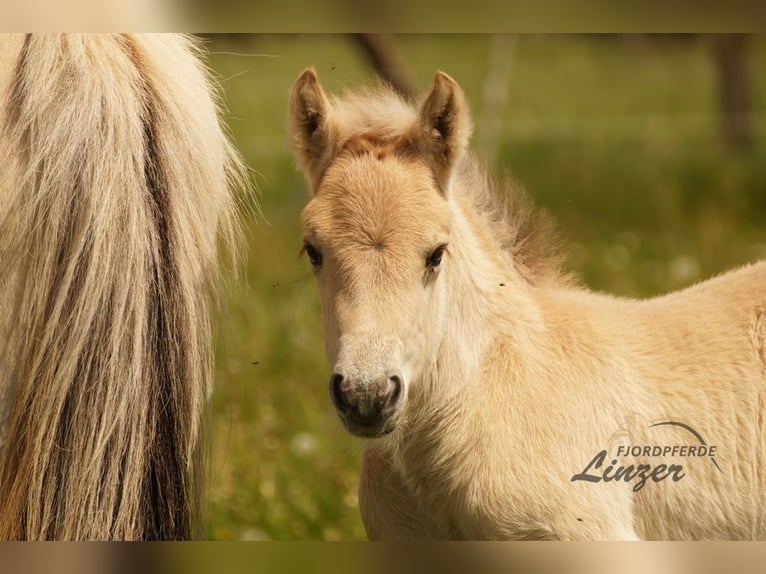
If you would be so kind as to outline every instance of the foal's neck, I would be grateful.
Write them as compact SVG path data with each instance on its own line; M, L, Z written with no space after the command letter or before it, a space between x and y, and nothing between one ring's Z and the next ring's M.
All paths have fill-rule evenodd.
M502 340L512 345L513 341L533 336L540 323L540 318L533 294L533 288L513 266L510 256L499 244L489 229L487 220L471 205L470 198L458 191L450 198L453 214L452 238L449 245L450 267L444 279L448 281L447 322L439 361L450 365L450 369L439 368L439 378L465 377L478 372L489 348ZM467 384L463 378L458 384ZM439 386L449 388L440 381Z
M453 213L451 236L448 248L449 260L438 280L445 281L446 298L443 302L446 315L441 343L436 359L419 382L413 385L412 403L406 422L406 429L384 444L393 446L394 459L403 473L418 472L424 457L444 462L454 455L470 465L480 459L467 457L483 440L477 420L485 416L487 390L492 387L490 394L501 401L508 383L507 376L525 359L520 352L535 336L541 322L532 287L512 266L510 258L495 241L482 216L474 210L468 198L455 193L449 200ZM498 348L507 349L507 353L496 353Z

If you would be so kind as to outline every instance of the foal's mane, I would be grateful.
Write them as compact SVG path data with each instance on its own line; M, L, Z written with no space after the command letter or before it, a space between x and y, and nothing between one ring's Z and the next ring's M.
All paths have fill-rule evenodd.
M565 268L567 256L563 251L559 231L554 219L543 209L537 208L526 192L507 175L499 181L493 178L481 161L470 151L461 161L457 176L463 179L464 192L469 198L472 206L484 219L502 250L509 254L514 266L529 283L535 285L546 284L569 285L577 282L575 275Z
M566 257L562 250L558 229L553 219L546 211L536 208L527 194L508 176L499 181L493 179L483 163L469 150L459 161L454 173L471 205L487 224L499 246L511 257L514 266L528 282L534 285L545 284L570 284L575 282L574 275L565 270ZM406 133L416 118L420 100L407 100L386 83L380 81L375 85L353 90L346 89L342 94L331 98L337 129L336 149L340 150L352 148L357 151L374 151L381 148L391 149L401 145Z

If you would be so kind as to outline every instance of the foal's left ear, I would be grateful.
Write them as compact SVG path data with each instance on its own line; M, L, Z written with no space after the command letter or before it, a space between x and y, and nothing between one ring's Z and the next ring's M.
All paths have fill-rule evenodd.
M472 130L470 115L463 91L455 80L445 73L439 71L435 74L433 88L419 110L414 136L416 144L424 155L443 193L447 193L452 169L466 149Z
M314 194L323 174L329 164L334 136L331 105L321 86L317 73L313 68L307 68L298 77L291 88L289 108L289 127L294 150L300 165L305 174Z

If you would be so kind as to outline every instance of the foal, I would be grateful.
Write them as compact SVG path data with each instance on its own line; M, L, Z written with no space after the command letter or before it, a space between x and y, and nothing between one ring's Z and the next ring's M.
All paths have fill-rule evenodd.
M476 160L466 150L472 126L462 90L448 74L436 73L432 91L415 107L384 87L329 100L311 68L297 78L290 95L290 129L297 157L313 195L303 212L304 249L314 268L322 301L332 400L347 430L368 440L361 474L360 508L368 536L374 539L693 539L766 537L766 451L764 405L766 390L766 262L754 264L675 293L642 302L594 293L576 285L561 269L544 223L512 196L504 202Z

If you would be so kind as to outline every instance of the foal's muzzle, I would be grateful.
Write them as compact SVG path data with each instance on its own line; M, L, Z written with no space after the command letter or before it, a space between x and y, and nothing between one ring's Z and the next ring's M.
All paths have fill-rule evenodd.
M398 372L389 374L370 382L355 381L341 373L336 372L331 375L329 385L330 397L345 426L352 434L363 437L372 438L379 437L389 433L394 429L394 415L400 402L403 391L403 382L402 377Z

